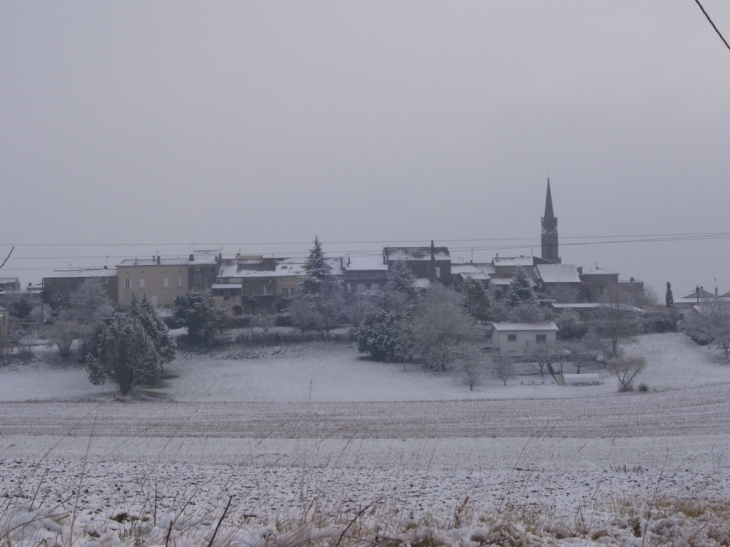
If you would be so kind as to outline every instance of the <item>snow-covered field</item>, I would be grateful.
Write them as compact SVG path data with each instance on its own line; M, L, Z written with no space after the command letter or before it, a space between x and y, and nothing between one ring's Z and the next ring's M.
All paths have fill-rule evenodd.
M443 533L433 544L464 544L465 537L496 533L522 535L525 544L681 545L682 533L686 545L722 545L722 537L730 541L727 506L730 481L730 367L680 334L643 336L627 350L645 355L649 365L639 380L649 385L650 393L618 394L613 377L596 386L560 387L536 374L517 377L505 387L494 378L472 392L457 378L360 359L350 346L316 345L258 350L228 349L206 357L183 356L169 367L174 376L150 399L127 401L113 399L113 386L95 387L87 383L83 369L38 363L0 369L0 485L10 504L0 518L35 519L31 525L20 528L30 544L34 527L50 538L73 536L80 546L108 533L108 545L135 535L150 544L178 543L207 544L230 498L231 504L216 541L229 538L233 544L252 544L269 532L271 545L304 544L285 532L334 525L317 533L335 544L347 523L357 521L347 532L373 538L375 527L408 543L419 533ZM46 512L59 503L73 514L58 524ZM690 508L678 509L676 500L699 500ZM23 513L17 504L33 501L33 511Z

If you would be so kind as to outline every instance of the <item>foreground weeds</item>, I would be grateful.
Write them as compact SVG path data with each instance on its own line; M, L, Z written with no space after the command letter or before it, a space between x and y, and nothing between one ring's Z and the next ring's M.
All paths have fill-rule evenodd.
M86 517L77 516L73 523L73 500L57 503L35 500L15 505L11 502L5 503L0 520L0 546L81 546L92 547L125 545L136 546L158 545L186 547L198 546L299 547L321 545L330 547L367 546L398 547L444 547L493 545L523 547L549 545L730 545L730 503L678 498L659 498L650 503L645 500L614 500L605 507L596 507L571 518L557 516L539 508L509 505L486 513L470 506L468 497L448 516L432 515L418 519L403 514L388 500L377 500L357 510L321 506L316 497L305 508L290 514L248 513L231 497L214 512L196 510L194 497L180 496L176 509L159 516L152 504L146 502L144 512L132 514L118 508L106 509L103 519L92 522Z

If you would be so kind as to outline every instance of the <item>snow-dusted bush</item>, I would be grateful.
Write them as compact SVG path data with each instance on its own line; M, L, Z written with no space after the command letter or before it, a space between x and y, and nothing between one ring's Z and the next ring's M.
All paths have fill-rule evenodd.
M87 361L87 370L91 383L97 385L104 384L107 378L115 380L119 385L121 395L126 395L134 386L158 377L164 372L164 361L156 349L155 345L145 330L140 319L136 317L118 315L109 324L105 326L99 338L98 357L88 356Z
M188 291L174 297L173 304L173 316L180 325L187 327L189 340L198 343L210 342L216 329L221 325L223 313L214 306L212 297L209 292Z
M405 313L396 311L376 310L367 315L357 331L358 350L362 353L368 353L377 360L394 360L398 358L398 350L408 332L409 318Z

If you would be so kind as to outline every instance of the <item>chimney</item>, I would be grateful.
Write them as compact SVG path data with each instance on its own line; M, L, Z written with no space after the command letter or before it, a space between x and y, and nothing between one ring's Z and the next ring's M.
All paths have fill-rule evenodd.
M635 280L635 278L634 277L630 277L630 282L634 282Z
M189 261L192 262L194 261L194 254L191 253L189 256Z
M579 275L583 275L583 267L581 266L579 267L577 267L577 271Z
M134 259L134 264L137 265L138 261L137 262L137 258Z
M156 261L158 266L161 262L160 255L157 255Z

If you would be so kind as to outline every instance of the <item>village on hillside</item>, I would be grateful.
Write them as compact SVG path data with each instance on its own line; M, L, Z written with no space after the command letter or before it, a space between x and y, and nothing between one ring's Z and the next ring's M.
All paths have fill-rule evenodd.
M495 303L505 302L517 276L535 293L536 302L550 312L534 318L507 317L504 313L484 313L476 316L492 325L492 347L508 354L521 354L534 341L554 341L559 327L549 319L569 310L584 319L620 294L622 306L636 314L658 303L656 295L635 277L621 278L619 272L596 265L589 267L563 263L559 253L558 225L548 179L544 213L541 219L541 256L495 256L489 263L453 262L448 247L435 245L415 247L384 247L379 254L357 253L335 256L322 252L323 260L337 288L338 298L351 308L376 300L391 286L398 269L406 267L417 291L426 292L435 284L462 290L476 286ZM307 258L240 254L228 258L214 250L195 250L185 257L151 256L124 259L114 268L85 268L56 270L44 277L40 286L27 286L26 293L41 295L40 322L51 320L85 281L101 284L116 310L124 312L134 300L146 300L163 315L168 314L176 298L192 291L207 294L220 313L224 324L234 325L242 317L264 314L292 315L292 305L306 275ZM671 304L678 312L677 319L714 299L730 302L730 294L710 293L698 287L695 292L672 300ZM3 276L0 280L0 296L18 294L23 287L17 278ZM0 330L6 337L12 316L9 310L0 307Z

